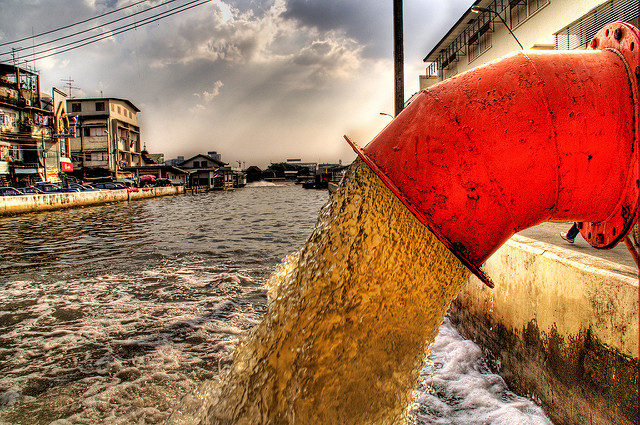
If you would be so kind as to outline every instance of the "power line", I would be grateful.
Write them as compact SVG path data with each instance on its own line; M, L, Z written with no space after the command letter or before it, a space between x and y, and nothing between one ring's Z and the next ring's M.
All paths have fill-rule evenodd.
M46 41L30 46L12 49L17 52L31 48L39 47L48 44L50 44L88 32L97 29L125 20L129 19L140 14L145 13L149 11L168 4L178 0L169 0L162 3L151 7L141 11L136 12L130 15L123 17L101 24L64 36L59 37L50 41ZM0 55L5 55L11 52L3 52L5 53L0 53Z
M212 1L213 0L193 0L190 2L185 4L143 19L142 21L122 26L108 32L108 34L104 35L99 34L59 46L43 50L33 54L27 54L14 59L13 61L28 58L31 56L39 55L65 47L71 46L75 44L81 43L81 44L61 50L45 55L34 57L31 60L33 61L49 57L91 44L137 28L160 20ZM190 4L199 2L200 1L202 2L188 7L184 7ZM0 61L0 63L8 63L8 61ZM95 40L87 41L92 39ZM86 41L86 43L81 42Z
M192 0L191 2L177 7L173 9L149 17L137 23L125 25L121 31L111 32L110 30L109 34L101 36L97 35L56 47L37 52L33 56L37 54L42 56L33 57L29 60L34 61L39 60L79 48L114 36L149 24L177 14L202 5L210 2L213 0ZM40 54L68 46L92 39L92 37L96 39L71 47L44 55ZM27 54L14 59L18 60L31 57L33 54ZM3 60L0 63L8 63L11 61ZM191 6L187 7L184 6L191 4ZM191 3L201 2L196 4ZM166 16L160 16L164 14Z
M128 27L134 27L145 21L161 15L166 14L175 10L196 2L201 0L193 0L187 3L159 13L146 18L139 22L131 23L107 31L110 33L107 36L99 39L108 38L114 34L114 32ZM33 56L52 51L57 49L66 47L103 36L105 33L101 33L78 40L36 52L20 56L16 59L23 59L29 56ZM156 7L176 1L177 0L170 0ZM20 49L12 49L12 54ZM73 34L74 35L89 31L89 30ZM42 43L39 45L49 44L50 43ZM126 18L121 18L120 20L128 19ZM6 52L0 55L6 55ZM61 39L68 38L66 37L62 37Z
M65 29L84 23L118 12L137 5L144 2L149 0L142 0L137 2L130 5L119 8L109 12L71 24L51 30L41 33L20 39L7 42L0 43L0 46L4 46L10 44L14 44L22 42L27 40L56 32Z

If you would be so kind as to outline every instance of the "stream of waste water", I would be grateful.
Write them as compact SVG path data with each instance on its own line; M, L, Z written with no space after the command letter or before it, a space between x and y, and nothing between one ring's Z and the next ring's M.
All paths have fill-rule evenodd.
M301 252L289 258L271 278L268 285L270 292L268 309L263 320L237 348L232 369L218 386L209 389L206 398L212 402L202 413L201 424L347 424L407 424L413 390L447 308L471 274L450 251L423 225L409 211L362 161L356 160L345 177L340 188L323 209L314 231Z
M219 395L219 401L210 408L206 422L212 424L288 424L292 423L335 424L393 424L406 422L406 413L419 372L427 359L427 348L434 338L448 306L470 274L467 270L426 227L417 220L366 165L358 160L353 164L340 189L322 211L316 228L300 254L296 265L277 282L272 281L273 293L265 319L236 350L233 367Z
M469 273L408 211L363 163L355 162L338 192L324 205L311 236L303 243L327 194L290 187L251 187L235 192L198 195L3 218L0 227L0 424L404 424L550 424L538 406L508 391L502 380L489 372L476 345L461 338L449 324L440 325L447 308Z

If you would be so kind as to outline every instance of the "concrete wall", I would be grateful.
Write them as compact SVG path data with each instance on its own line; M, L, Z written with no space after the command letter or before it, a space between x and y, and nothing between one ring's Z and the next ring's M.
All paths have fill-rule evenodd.
M0 197L0 216L4 215L69 208L90 205L95 205L113 202L117 202L173 195L184 193L184 187L180 186L173 187L162 187L150 188L147 190L139 189L139 192L130 192L127 190L113 190L94 192L80 192L14 196Z
M450 308L451 320L466 337L473 340L482 347L493 369L498 372L517 393L530 396L541 405L555 424L640 424L638 383L639 329L638 270L516 235L487 261L484 268L497 286L491 290L473 276Z

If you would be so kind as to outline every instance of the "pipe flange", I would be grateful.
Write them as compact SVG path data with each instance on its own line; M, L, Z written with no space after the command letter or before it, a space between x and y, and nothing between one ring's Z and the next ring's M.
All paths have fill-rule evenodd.
M626 66L633 97L635 116L633 148L633 153L630 165L631 171L627 180L619 201L611 215L601 222L595 223L582 222L577 225L584 239L594 247L600 249L610 249L617 245L628 233L638 219L638 174L639 162L638 157L640 126L639 88L640 72L640 33L637 27L625 22L613 22L601 28L588 45L590 50L611 50L620 56Z

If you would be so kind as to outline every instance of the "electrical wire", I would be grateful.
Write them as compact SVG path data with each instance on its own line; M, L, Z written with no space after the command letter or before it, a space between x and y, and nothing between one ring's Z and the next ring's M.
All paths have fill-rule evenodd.
M149 0L142 0L127 6L122 7L106 13L74 23L61 27L41 33L20 39L7 42L0 43L0 46L3 46L11 44L16 44L21 42L53 33L59 31L100 18L129 8L145 2Z
M101 24L64 36L59 37L55 39L28 46L17 48L15 48L10 51L0 53L0 56L5 55L13 54L20 51L31 49L45 45L50 44L88 32L105 27L114 23L129 19L140 14L145 13L151 10L164 6L178 0L169 0L141 11L136 12L130 15L123 17Z
M36 53L42 56L34 57L34 54L27 54L14 59L0 61L0 64L8 64L15 60L29 58L28 61L34 61L42 59L77 49L114 36L149 24L177 14L213 1L211 0L193 0L193 1L184 5L171 9L172 13L168 13L169 11L163 12L144 19L143 21L136 23L123 26L124 29L101 36L98 35L85 38L85 39L74 42L61 46L44 50ZM90 39L95 37L95 39L66 49L60 50L44 55L40 54L53 50L55 50ZM183 7L188 4L192 4L188 7ZM164 14L166 16L160 16Z
M140 21L121 26L108 31L108 33L105 37L104 33L94 35L78 40L40 51L19 56L11 60L18 60L26 58L66 47L96 38L101 37L100 40L111 37L112 35L121 33L125 31L118 31L126 28L133 29L138 26L143 26L146 21L171 12L202 0L193 0L187 3L159 13L146 18ZM170 0L162 5L172 2L177 0ZM40 45L47 44L49 43L43 43Z

